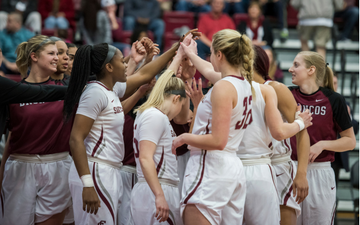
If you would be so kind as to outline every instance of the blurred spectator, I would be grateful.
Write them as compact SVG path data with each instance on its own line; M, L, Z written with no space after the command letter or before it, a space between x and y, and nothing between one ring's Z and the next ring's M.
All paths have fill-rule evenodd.
M250 0L225 0L225 6L223 12L229 14L242 13L246 13L247 11Z
M20 13L13 12L8 15L7 24L4 30L0 32L0 48L2 49L3 57L3 61L1 65L1 70L6 74L15 74L20 73L18 69L15 62L16 62L17 56L15 52L19 44L29 39L34 36L34 33L22 27L22 17Z
M72 69L75 55L77 50L78 49L76 45L72 43L66 43L66 44L68 48L68 54L69 58L67 72L66 70L65 74L70 76L71 74Z
M133 43L137 41L139 41L144 37L148 37L147 30L142 27L138 27L136 28L135 28L132 34L130 39L131 41L131 43Z
M165 26L164 21L160 18L161 14L161 11L159 3L157 0L126 0L124 6L124 30L128 30L133 31L137 25L143 26L150 30L154 33L155 38L155 42L159 45L160 49L162 49L162 40L164 32Z
M286 0L259 0L260 3L263 7L263 11L265 16L272 16L277 18L278 26L281 32L280 33L280 40L283 42L287 40L288 36L288 32L287 25L285 27L284 9L284 5L286 5Z
M316 51L320 54L326 59L326 44L331 38L331 29L333 26L333 16L335 11L343 8L343 0L319 0L315 1L311 0L291 0L291 5L299 11L298 16L299 19L298 28L300 36L301 44L302 51L309 51L308 40L313 38L316 46Z
M344 21L344 26L343 31L338 38L338 39L343 41L350 40L352 31L356 24L358 24L359 20L359 8L357 7L348 5L347 1L345 0L344 3L343 9L341 11L335 12L334 17L339 17L343 19Z
M246 21L242 21L238 26L237 28L240 33L244 33L245 34L251 39L253 44L255 45L262 46L267 45L271 47L273 43L273 38L272 29L270 24L267 19L264 19L261 14L261 8L259 3L254 1L252 1L249 6L248 11L248 17Z
M117 4L116 6L115 0L101 0L101 6L103 9L107 14L110 20L111 24L112 30L117 30L119 27L119 25L117 21L116 16L115 14L117 9Z
M179 11L185 11L198 13L203 12L209 12L211 9L210 5L206 4L208 3L208 0L179 0L176 6L176 10Z
M208 13L201 16L198 23L198 30L203 33L200 38L197 42L198 54L202 59L206 59L206 58L210 53L210 48L212 41L212 36L217 32L224 29L235 29L235 25L233 21L227 14L223 14L224 4L224 0L212 0L211 5L211 12Z
M21 14L22 14L24 21L23 19L24 26L33 32L37 34L41 33L42 23L42 21L41 16L39 12L37 12L38 8L38 1L36 0L2 0L1 2L0 21L0 30L3 30L5 28L8 15L8 13L13 12L17 12Z
M3 56L1 48L0 51L0 66L2 64ZM0 76L5 77L5 73L3 72L1 68L0 69Z
M271 47L269 46L264 46L262 47L268 56L270 65L268 74L271 79L283 83L283 73L280 67L280 63L277 62L275 56L274 58L274 53Z
M56 29L54 28L63 29L68 29L69 27L69 23L73 21L74 19L74 12L75 14L73 0L39 0L39 5L38 10L41 15L43 19L46 18L44 21L44 27L47 29Z
M79 22L79 28L83 35L83 38L86 44L93 45L102 43L106 43L111 44L120 49L124 55L127 55L123 52L129 52L130 47L126 44L115 42L117 43L113 43L112 34L112 30L110 22L107 13L102 9L99 0L84 0L82 10L82 16Z
M164 11L172 11L172 9L173 1L171 0L156 0L159 2L161 10Z

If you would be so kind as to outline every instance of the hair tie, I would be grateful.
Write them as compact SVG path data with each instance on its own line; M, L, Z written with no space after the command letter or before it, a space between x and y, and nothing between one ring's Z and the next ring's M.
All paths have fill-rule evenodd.
M329 64L330 63L326 63L326 68Z

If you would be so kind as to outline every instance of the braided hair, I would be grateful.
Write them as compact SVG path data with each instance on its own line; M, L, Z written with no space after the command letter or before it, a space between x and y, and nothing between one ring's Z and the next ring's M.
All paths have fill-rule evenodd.
M107 57L107 55L109 48L109 44L103 43L92 46L90 45L85 45L80 47L77 51L75 56L72 70L71 77L68 88L64 101L63 114L66 122L73 116L75 105L79 102L82 92L91 74L96 74L97 79L101 79L104 75L105 68L102 68L102 66Z

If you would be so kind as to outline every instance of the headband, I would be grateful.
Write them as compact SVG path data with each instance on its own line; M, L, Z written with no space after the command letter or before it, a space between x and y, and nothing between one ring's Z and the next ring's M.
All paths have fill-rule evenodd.
M108 51L107 56L101 68L102 69L104 68L107 63L109 63L114 56L117 49L117 48L111 45L108 45Z
M186 98L187 97L186 94L185 90L174 90L166 92L167 93L176 95L180 95L182 97Z
M41 48L44 44L51 41L55 42L57 41L61 41L63 40L57 37L53 36L48 38L47 38L41 42L33 52L35 52Z

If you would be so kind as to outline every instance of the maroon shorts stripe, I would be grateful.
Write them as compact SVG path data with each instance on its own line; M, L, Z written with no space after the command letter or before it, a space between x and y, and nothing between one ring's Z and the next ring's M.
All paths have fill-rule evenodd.
M168 217L167 221L169 225L174 225L174 224L170 217Z
M200 178L198 183L191 193L187 196L184 202L184 204L187 204L188 200L192 197L195 192L200 185L202 181L204 173L205 164L205 160L207 151L205 149L205 152L203 158L203 164Z
M291 149L287 142L289 139L284 139L286 140L283 140L285 145L287 148L288 149L287 152L291 150Z
M293 191L293 187L291 184L291 188L290 186L289 190L286 195L284 199L284 204L282 204L286 206L287 204L287 202L291 195L292 189Z
M333 225L336 211L336 203L333 211L333 213L331 223L330 225Z
M93 158L97 150L102 142L103 138L103 128L102 126L101 133L100 137L95 146L91 155Z
M158 165L156 169L157 173L158 174L161 168L164 158L164 148L163 146L161 158Z
M106 205L110 212L112 216L114 223L115 224L114 212L113 211L109 202L103 194L98 186L97 181L96 183L95 172L95 164L97 163L94 163L93 168L93 172L92 174L95 188L99 196L104 203Z

